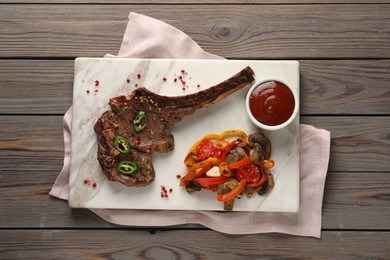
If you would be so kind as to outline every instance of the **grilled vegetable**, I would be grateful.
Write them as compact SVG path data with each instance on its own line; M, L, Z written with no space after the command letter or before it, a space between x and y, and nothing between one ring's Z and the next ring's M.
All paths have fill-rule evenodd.
M119 135L117 135L114 140L114 143L116 148L120 153L124 154L129 153L132 149L131 145L128 142L123 136Z
M137 162L133 161L123 161L119 163L116 168L120 173L127 175L129 175L135 172L139 169L139 164Z
M133 121L133 124L135 132L137 132L137 133L142 131L146 128L147 124L147 117L146 112L142 111L140 111L137 115Z

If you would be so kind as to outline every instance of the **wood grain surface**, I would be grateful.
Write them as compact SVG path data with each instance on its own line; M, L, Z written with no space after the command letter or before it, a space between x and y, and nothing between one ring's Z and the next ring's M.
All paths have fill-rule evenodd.
M390 259L390 21L390 0L246 0L181 1L77 0L0 0L0 259L333 259ZM63 165L63 115L72 104L73 60L77 57L101 57L107 53L116 54L119 49L130 10L160 19L184 31L207 51L232 59L245 59L298 60L300 64L301 90L301 122L331 131L331 154L324 192L321 239L278 234L267 234L235 236L222 234L194 224L160 228L154 227L126 227L110 224L86 209L70 209L66 201L52 198L48 194Z
M291 255L296 259L386 259L390 252L389 246L390 240L386 232L326 232L321 240L277 234L272 235L266 234L261 235L227 236L216 232L205 230L200 232L196 230L177 230L158 232L151 234L147 231L129 230L114 231L110 230L99 231L91 230L70 231L64 230L40 230L28 232L24 231L6 231L1 232L15 242L7 242L8 246L3 256L17 257L21 259L33 259L39 250L41 259L51 259L56 256L61 256L67 259L291 259ZM366 245L363 247L355 247L362 244ZM104 242L102 242L101 236L104 236Z
M390 6L381 4L363 5L364 4L321 5L174 5L114 5L2 5L0 11L0 57L74 57L83 56L100 57L108 53L117 54L122 39L129 11L141 13L164 21L180 29L189 35L207 51L227 58L258 59L347 58L390 58L389 34L390 30Z
M364 0L247 0L243 1L237 0L200 0L196 1L192 0L168 0L162 1L154 0L114 0L110 1L104 0L54 0L49 3L66 4L106 4L108 3L112 5L121 4L154 4L158 5L165 4L179 4L183 5L188 4L232 4L236 5L245 4L354 4L359 3L363 4L376 3L382 4L386 3L390 3L390 0L374 0L370 1ZM0 3L28 4L45 4L49 2L46 0L1 0Z

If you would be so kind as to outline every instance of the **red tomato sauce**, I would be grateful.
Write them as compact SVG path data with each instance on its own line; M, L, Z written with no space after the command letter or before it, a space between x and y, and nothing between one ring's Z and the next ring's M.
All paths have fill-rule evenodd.
M251 94L249 102L249 106L253 116L261 123L267 125L272 126L279 125L285 122L289 119L293 112L295 107L295 103L293 94L291 90L284 84L278 81L267 81L258 86Z

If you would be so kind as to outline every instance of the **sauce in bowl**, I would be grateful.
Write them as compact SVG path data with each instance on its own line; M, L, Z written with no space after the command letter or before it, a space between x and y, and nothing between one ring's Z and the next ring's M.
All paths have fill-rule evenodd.
M255 119L261 123L265 125L274 126L282 124L290 118L294 111L295 107L295 103L294 96L290 88L281 82L275 80L271 80L263 83L256 87L251 94L249 98L249 107L252 114Z

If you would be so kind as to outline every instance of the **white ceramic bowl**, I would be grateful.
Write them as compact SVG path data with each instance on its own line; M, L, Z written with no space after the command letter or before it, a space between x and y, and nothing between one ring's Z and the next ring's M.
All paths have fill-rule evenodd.
M258 127L264 130L267 130L272 131L281 129L287 126L293 121L297 114L299 110L299 100L297 94L284 80L276 78L267 78L255 83L249 90L246 97L246 110L249 117L252 122ZM284 122L282 124L276 125L267 125L260 122L254 117L251 111L249 103L250 101L250 97L253 91L260 85L269 81L277 81L282 83L290 89L292 93L294 98L295 104L293 112L289 118Z

